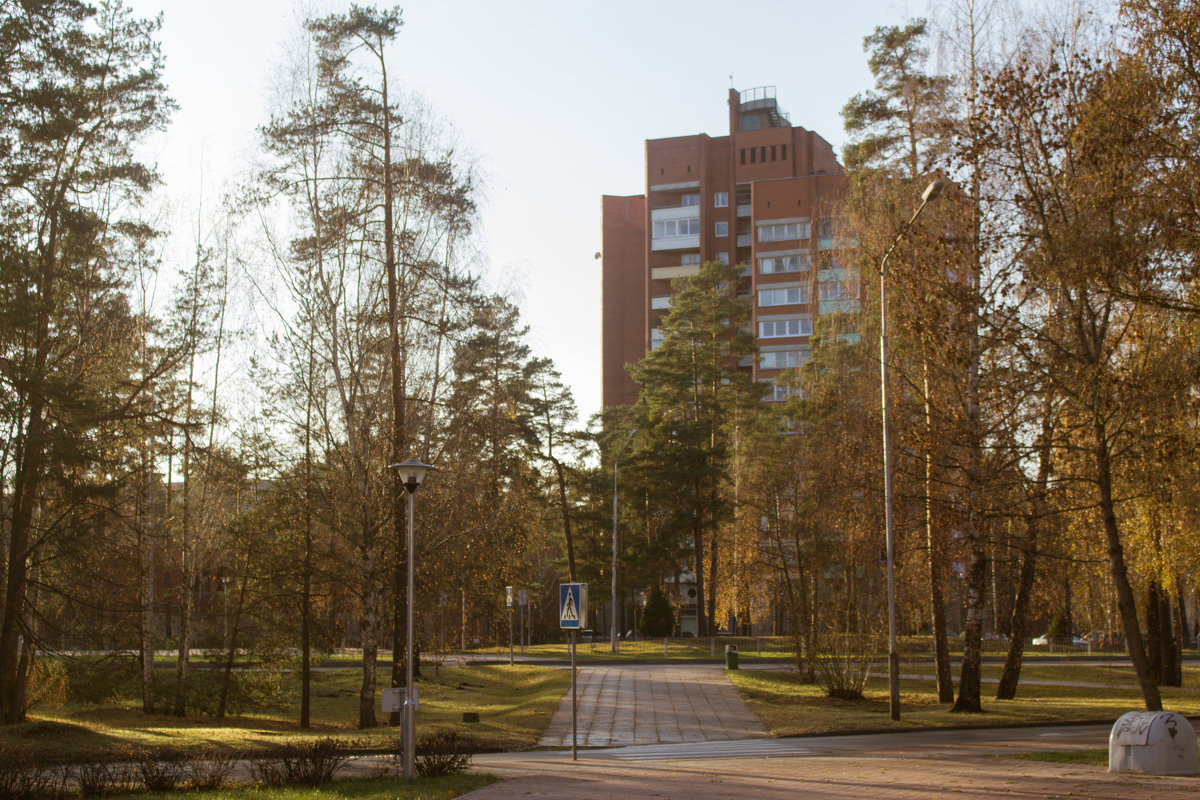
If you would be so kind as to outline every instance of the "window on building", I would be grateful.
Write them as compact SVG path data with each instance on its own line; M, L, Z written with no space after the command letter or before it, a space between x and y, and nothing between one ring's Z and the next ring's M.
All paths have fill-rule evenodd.
M812 320L807 318L792 318L788 319L765 320L759 322L759 338L780 338L812 335Z
M670 296L655 296L651 298L651 308L658 310L670 309Z
M787 144L783 144L781 147L781 160L787 160Z
M729 253L725 251L721 251L716 253L717 260L722 264L727 265L730 263L729 258Z
M685 207L694 206L700 206L700 194L697 193L693 194L682 194L680 205Z
M681 255L681 265L686 266L700 265L700 257L699 253L689 253Z
M776 383L773 379L767 379L762 382L768 385L763 396L764 402L783 402L796 397L802 396L802 391L799 386L790 385L785 383L781 384Z
M749 148L750 158L750 164L756 164L756 156L757 152L756 148L751 147L753 148Z
M810 238L811 232L809 221L767 224L758 226L758 239L759 243L806 239Z
M829 217L824 217L819 220L817 225L818 243L818 248L822 250L828 250L833 248L835 242L834 235L835 227L833 219Z
M714 208L723 208L728 207L728 198L729 200L728 192L718 192L714 194Z
M759 258L759 274L771 274L794 273L806 271L810 268L810 256L806 253L803 254Z
M858 280L836 280L834 281L824 281L819 283L819 300L824 301L858 299Z
M771 289L763 289L758 292L758 305L762 307L810 303L810 292L807 286L794 287Z
M746 162L746 148L741 148L740 151L740 164L745 166Z
M655 220L652 224L652 238L658 239L663 238L670 238L695 235L699 235L701 229L699 217L690 217L681 219Z
M777 150L776 145L772 145L770 151L770 161L777 161Z
M664 336L660 328L652 328L650 332L650 346L651 350L657 349L663 342Z
M717 221L715 224L715 236L720 237L724 237L728 236L728 221Z
M760 353L760 367L764 369L797 369L809 360L809 351L805 349L792 349L794 350L767 351Z
M738 206L749 205L752 199L752 191L749 185L739 185L736 190L736 202Z

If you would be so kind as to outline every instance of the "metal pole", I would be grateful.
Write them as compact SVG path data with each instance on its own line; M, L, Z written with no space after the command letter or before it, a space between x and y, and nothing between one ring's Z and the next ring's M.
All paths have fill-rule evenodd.
M888 598L888 621L889 643L888 669L889 673L889 702L890 718L897 722L900 718L899 665L897 642L894 572L894 554L892 478L889 424L888 359L886 321L885 274L881 268L880 276L881 352L881 400L882 416L885 502L886 566L886 578Z
M405 718L405 756L404 775L407 780L414 778L415 735L415 715L416 707L413 700L413 608L415 604L414 583L414 563L415 557L413 527L414 503L415 486L409 488L408 500L407 583L406 677Z
M570 642L572 713L572 739L571 752L573 761L577 760L577 684L576 661L576 649L577 631L573 630L569 633L571 638Z
M510 605L509 609L509 666L513 666L514 662L514 634L513 609Z
M910 219L897 234L893 242L881 260L879 270L880 296L881 407L885 506L886 572L888 601L889 653L888 657L890 718L894 721L900 720L899 661L897 641L896 606L894 573L895 549L893 522L893 485L889 427L890 409L888 385L888 359L886 305L886 264L889 258L929 201L939 196L945 185L944 181L938 180L930 183L923 193L921 203Z

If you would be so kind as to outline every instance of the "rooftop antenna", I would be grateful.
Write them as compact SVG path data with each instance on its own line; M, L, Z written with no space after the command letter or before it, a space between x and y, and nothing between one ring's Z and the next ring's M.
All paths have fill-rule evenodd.
M729 76L730 82L730 87L731 89L735 88L734 85L733 75L731 72Z

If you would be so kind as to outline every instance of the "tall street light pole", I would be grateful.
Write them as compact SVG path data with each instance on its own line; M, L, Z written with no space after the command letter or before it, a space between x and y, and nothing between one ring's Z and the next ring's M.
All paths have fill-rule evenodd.
M401 463L389 465L389 468L397 469L401 480L408 492L407 557L407 621L405 658L406 666L406 689L404 705L404 777L410 781L414 776L415 734L415 715L418 705L413 692L413 611L415 603L414 584L414 494L422 483L426 472L438 469L413 458Z
M893 490L891 454L889 428L890 408L888 385L888 357L886 303L886 265L889 258L910 229L929 201L940 196L945 189L945 180L938 179L930 183L923 192L921 203L910 219L900 230L882 259L879 267L880 301L881 400L885 505L886 556L886 575L888 600L889 654L889 699L890 719L898 721L900 717L899 660L897 645L895 584L894 574L895 542L893 523Z
M618 469L620 457L628 446L633 437L637 433L637 429L632 429L618 451L614 459L613 506L612 554L611 577L612 590L611 603L611 632L610 652L619 653L619 647L617 604L618 600L617 595L618 586L617 573L618 543Z

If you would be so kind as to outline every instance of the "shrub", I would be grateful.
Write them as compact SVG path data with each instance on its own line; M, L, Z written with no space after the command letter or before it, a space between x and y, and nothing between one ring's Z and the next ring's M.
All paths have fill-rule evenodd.
M656 585L648 597L639 622L639 631L642 636L653 638L666 637L673 633L675 626L675 614L670 602L660 586Z
M424 777L433 777L465 773L470 767L473 754L478 748L473 738L461 735L458 731L450 729L420 737L414 760L414 767L417 774Z
M266 756L252 763L251 772L255 780L260 784L268 786L296 785L315 786L330 783L337 770L349 759L349 754L335 738L325 737L282 746Z
M135 789L137 771L133 762L129 760L130 753L119 753L99 757L75 765L71 770L71 774L78 786L80 794L85 797L99 797L104 795L131 792Z
M135 760L137 772L145 788L152 792L170 792L184 781L190 757L174 749L148 749L138 753Z
M38 705L60 707L65 704L68 694L68 679L66 670L61 660L56 658L41 658L35 661L31 673L24 707L26 711Z
M64 794L64 775L61 769L39 766L32 754L27 748L20 746L7 746L0 749L0 797L10 800L37 800L38 798L58 796Z
M209 747L193 756L187 765L188 783L191 787L199 790L210 791L223 788L241 756L238 752L218 749Z
M862 698L873 655L880 644L879 637L870 632L840 633L830 630L816 636L814 642L816 680L828 697L851 700Z

